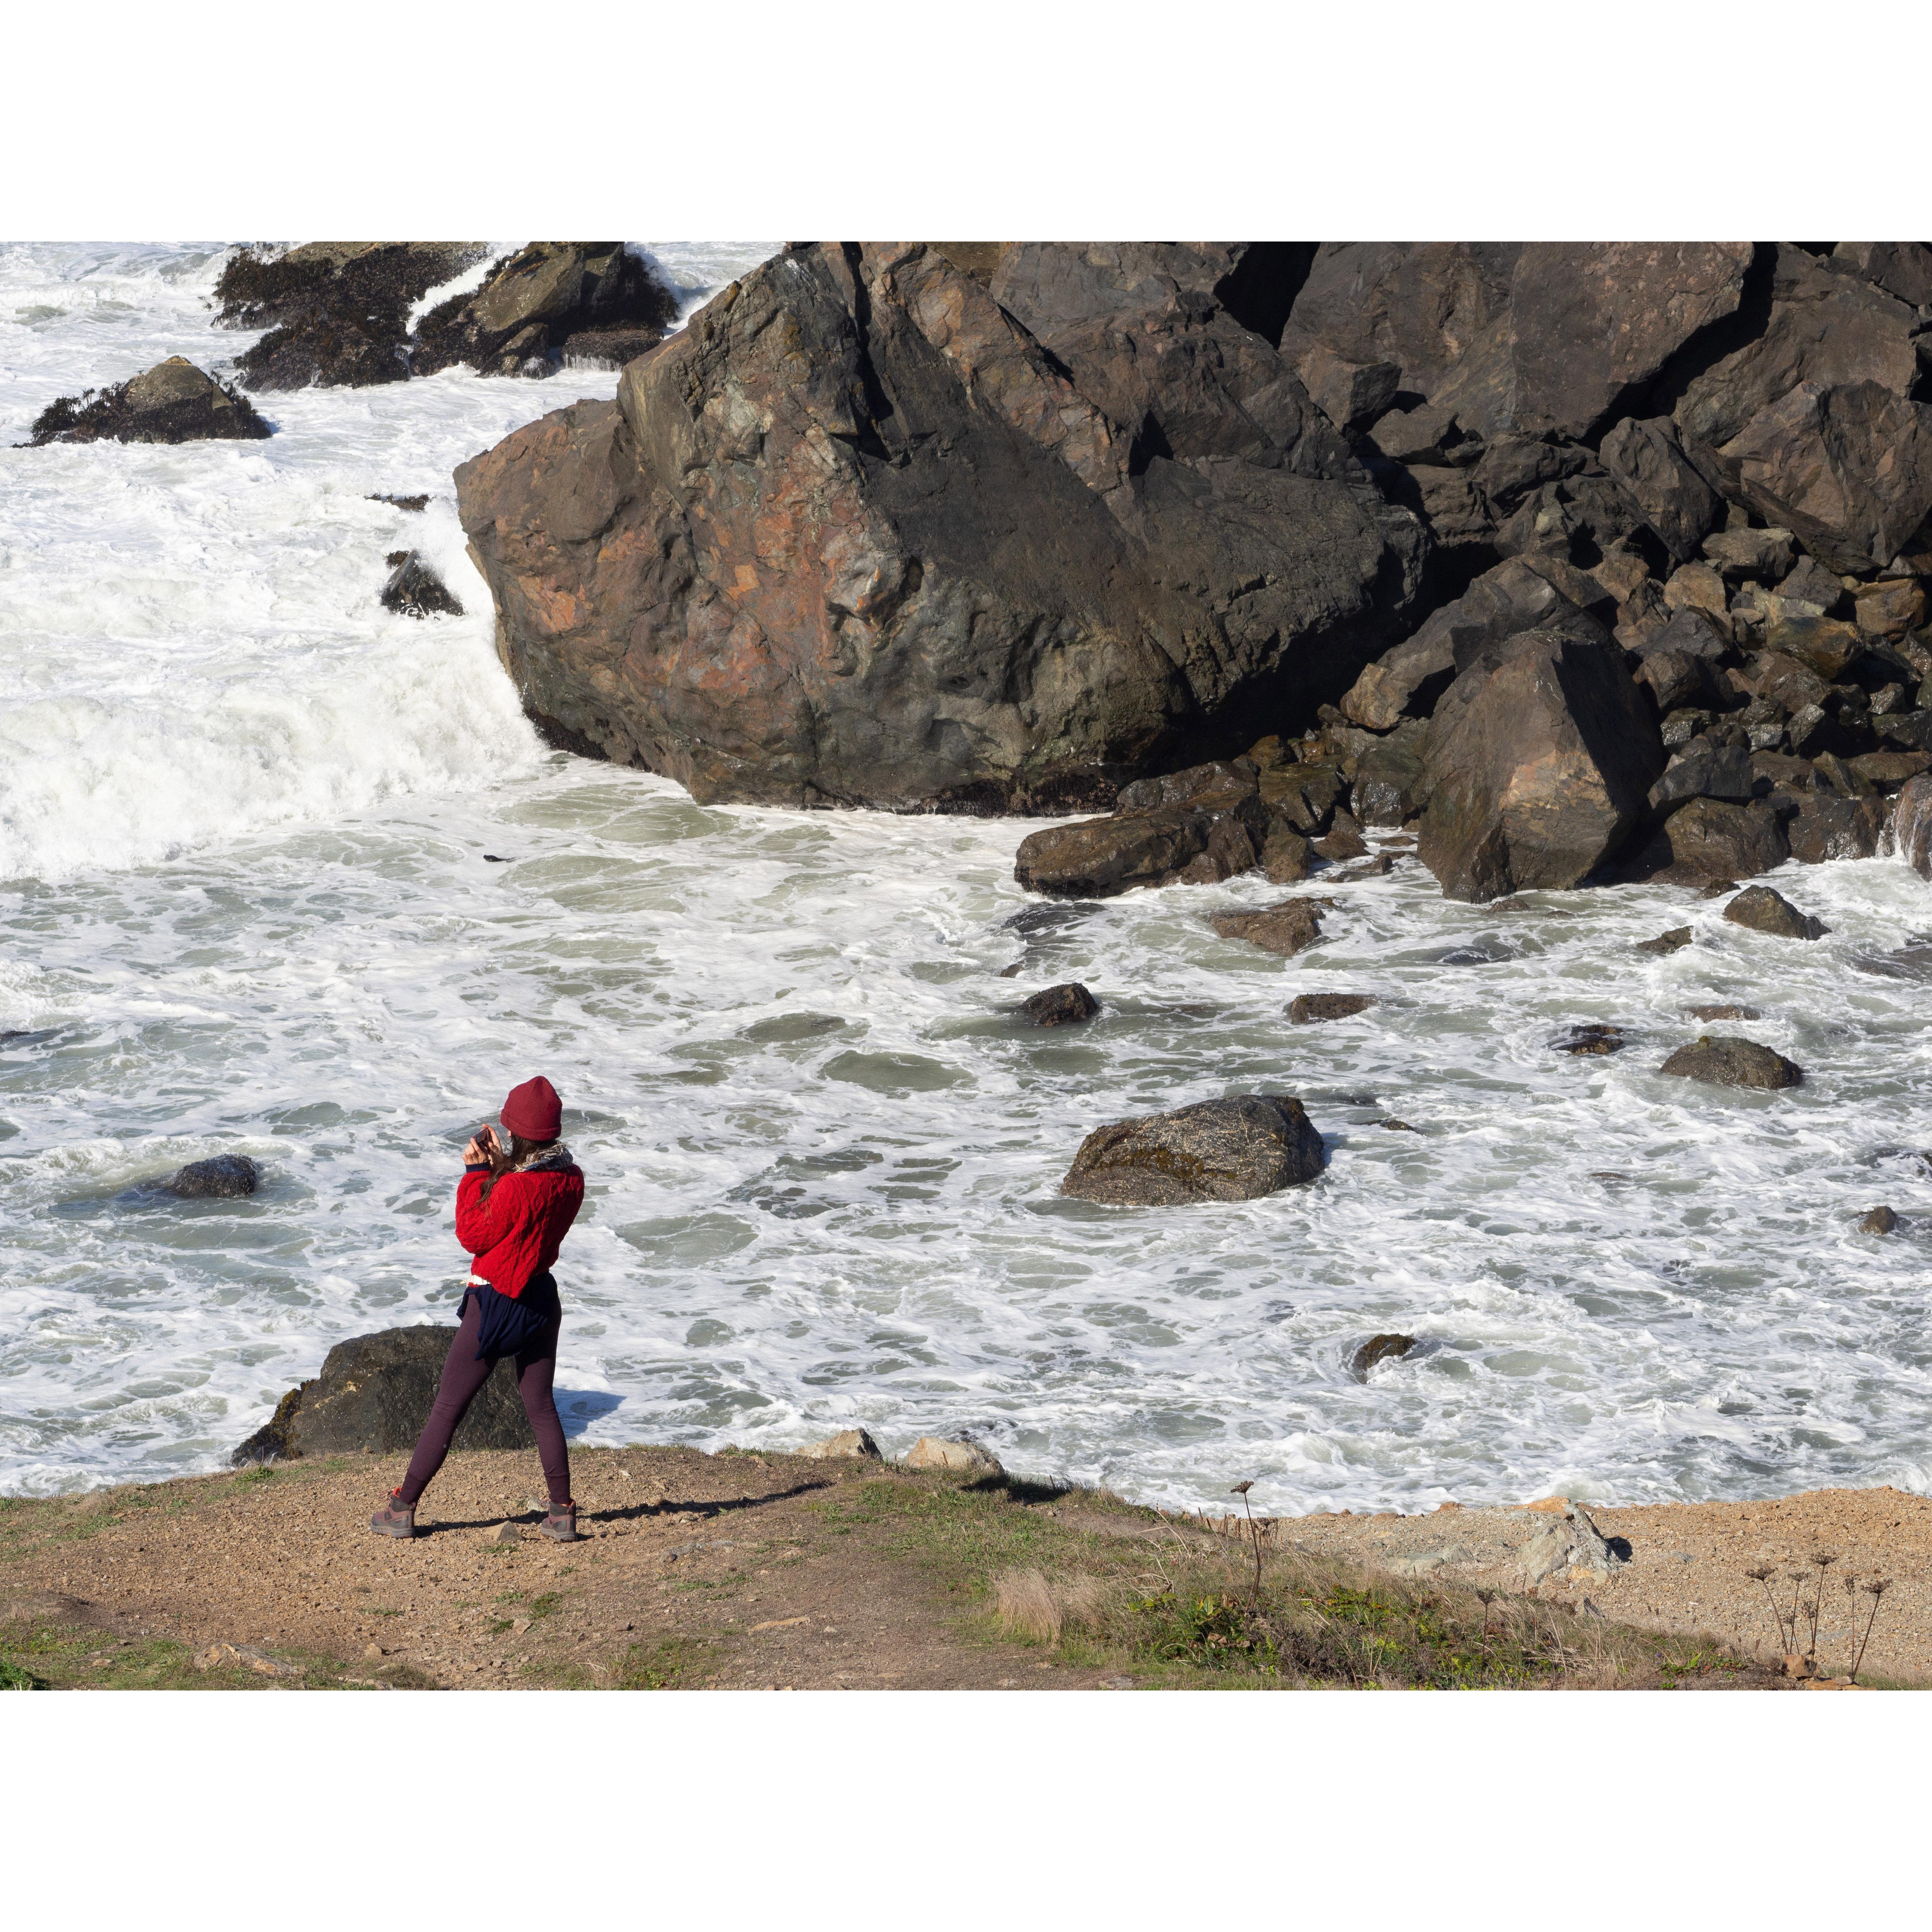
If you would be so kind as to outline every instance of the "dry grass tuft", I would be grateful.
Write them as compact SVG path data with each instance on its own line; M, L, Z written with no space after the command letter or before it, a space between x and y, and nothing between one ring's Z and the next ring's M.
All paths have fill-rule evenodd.
M1012 1635L1048 1646L1058 1645L1065 1630L1090 1622L1102 1592L1099 1580L1086 1576L1068 1576L1051 1582L1039 1568L1004 1571L993 1579L995 1618Z

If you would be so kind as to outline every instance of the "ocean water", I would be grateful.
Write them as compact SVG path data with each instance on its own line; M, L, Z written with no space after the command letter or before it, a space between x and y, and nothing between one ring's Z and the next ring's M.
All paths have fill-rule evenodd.
M1839 1482L1932 1488L1932 889L1895 860L1788 868L1774 882L1834 929L1810 945L1729 927L1715 904L1666 886L1533 896L1508 910L1449 904L1415 865L1338 889L1323 944L1286 962L1211 933L1205 915L1279 896L1254 880L1046 908L1010 878L1022 823L698 807L668 782L548 753L529 731L492 653L488 595L463 550L449 472L519 423L616 380L575 370L538 384L469 376L261 399L278 434L265 443L0 452L0 1493L38 1493L215 1468L337 1340L382 1326L450 1318L464 1268L450 1226L460 1147L512 1083L542 1070L558 1084L590 1192L564 1255L560 1406L578 1440L790 1446L861 1423L895 1451L922 1433L977 1432L1016 1471L1069 1474L1166 1504L1216 1508L1243 1478L1266 1511L1521 1499L1562 1486L1607 1502L1756 1495ZM220 368L250 340L209 326L216 248L0 248L0 441L13 445L46 400L181 353ZM1106 1119L1253 1090L1300 1094L1331 1149L1319 1183L1246 1204L1118 1211L1060 1198L1057 1184L1084 1134ZM1758 1006L1748 1031L1806 1068L1795 1093L1731 1094L1659 1076L1696 1001ZM409 545L436 561L468 614L419 623L381 610L385 552ZM265 1184L248 1202L178 1203L151 1191L178 1164L229 1150L256 1158ZM1028 991L1073 977L1104 1002L1085 1028L1022 1029L1010 1010ZM760 258L759 245L650 244L695 295ZM1319 989L1372 992L1382 1004L1349 1022L1291 1027L1288 999ZM1583 1020L1631 1029L1618 1055L1574 1060L1552 1042ZM1393 1329L1419 1346L1354 1381L1354 1347ZM1688 922L1698 944L1658 959L1633 942ZM1889 1238L1855 1232L1880 1201L1906 1217ZM418 518L368 499L427 490Z

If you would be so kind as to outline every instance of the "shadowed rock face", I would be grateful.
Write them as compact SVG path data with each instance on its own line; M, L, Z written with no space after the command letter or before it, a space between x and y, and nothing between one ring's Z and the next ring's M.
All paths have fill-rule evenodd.
M1012 247L992 257L990 287L926 244L823 244L790 250L725 291L662 347L626 368L617 405L580 405L544 418L458 471L460 514L498 606L500 650L532 717L556 743L667 772L701 799L982 811L1106 805L1124 778L1183 762L1183 747L1246 742L1254 710L1336 696L1394 632L1418 586L1426 542L1413 517L1387 504L1270 344L1238 322L1214 292L1240 268L1240 249Z
M418 1325L344 1340L329 1350L320 1374L285 1395L271 1421L236 1450L231 1460L242 1463L364 1451L394 1454L412 1449L432 1406L444 1362L457 1329ZM498 1362L457 1430L453 1445L457 1450L532 1448L535 1446L518 1389L514 1360L508 1357Z
M1325 1150L1299 1100L1286 1096L1248 1096L1203 1102L1169 1113L1110 1124L1088 1135L1061 1186L1061 1193L1111 1204L1159 1205L1254 1198L1318 1177L1325 1164Z
M1595 638L1564 632L1533 632L1484 650L1457 678L1430 722L1424 758L1430 796L1418 851L1449 897L1478 902L1532 887L1574 887L1612 855L1639 822L1664 759L1656 729L1616 646Z

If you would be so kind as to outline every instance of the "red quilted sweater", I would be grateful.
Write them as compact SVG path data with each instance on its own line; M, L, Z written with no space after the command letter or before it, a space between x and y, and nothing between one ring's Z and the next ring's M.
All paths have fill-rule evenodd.
M458 1190L455 1222L457 1239L473 1258L472 1273L506 1297L516 1298L532 1277L550 1268L583 1202L584 1174L573 1164L504 1174L483 1198L483 1183L490 1171L487 1166L466 1167Z

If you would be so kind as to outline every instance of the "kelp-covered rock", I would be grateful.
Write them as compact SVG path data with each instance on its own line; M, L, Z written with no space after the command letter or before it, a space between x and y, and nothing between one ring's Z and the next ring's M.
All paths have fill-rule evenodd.
M270 332L239 358L238 368L246 386L258 391L286 391L314 385L364 386L401 381L410 376L410 314L415 302L482 258L485 246L475 242L309 242L278 254L242 250L226 266L215 288L218 323L236 328L268 328Z
M1326 1162L1322 1141L1298 1099L1279 1096L1246 1096L1199 1103L1175 1112L1109 1124L1087 1136L1060 1187L1061 1193L1114 1205L1168 1205L1208 1201L1232 1202L1252 1199L1318 1178Z
M500 648L530 715L556 742L668 773L704 799L981 811L1105 806L1121 782L1250 738L1257 712L1294 712L1340 692L1395 632L1420 586L1427 539L1411 514L1388 505L1282 358L1216 295L1244 266L1241 248L1013 246L960 268L937 245L820 244L793 248L737 282L622 377L617 405L585 404L544 418L458 472L461 517L498 605Z
M566 358L618 367L649 350L677 317L678 298L644 260L618 242L533 242L494 266L481 288L439 305L423 318L416 331L412 360L416 374L428 374L457 363L467 364L484 375L545 375Z
M380 594L380 601L386 609L420 619L434 615L462 616L464 607L432 568L413 550L393 557L392 572Z
M58 399L37 418L31 429L28 446L112 440L124 442L174 444L200 440L262 440L271 436L272 430L246 398L181 356L175 356L124 382L100 392Z

